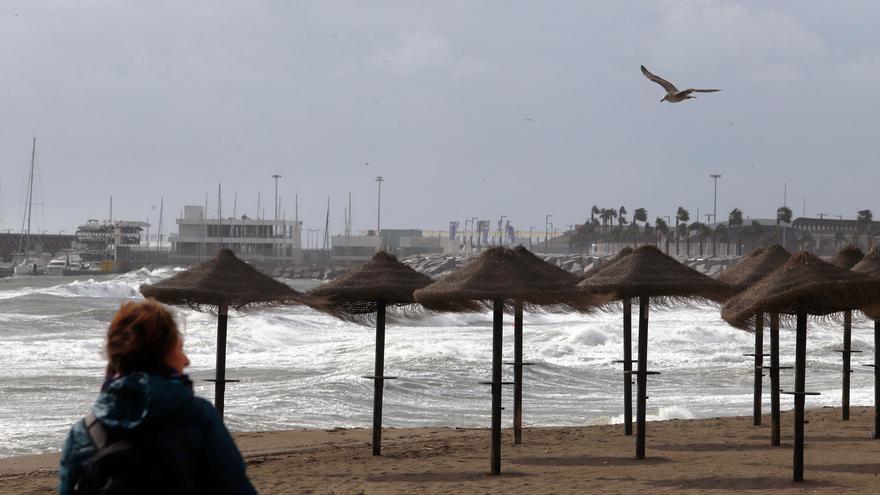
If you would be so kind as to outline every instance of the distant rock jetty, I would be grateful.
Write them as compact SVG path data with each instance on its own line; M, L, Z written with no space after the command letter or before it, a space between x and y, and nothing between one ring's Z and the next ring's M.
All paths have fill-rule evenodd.
M437 279L467 263L473 255L421 255L408 257L400 260L405 264L420 272ZM614 255L594 256L579 254L538 254L539 257L572 273L581 276L605 262ZM298 266L278 267L272 270L270 274L276 278L329 280L349 270L352 266L337 265L329 267L323 266ZM740 256L723 256L719 257L695 258L678 257L679 261L700 272L713 277L717 276L720 272L737 262Z

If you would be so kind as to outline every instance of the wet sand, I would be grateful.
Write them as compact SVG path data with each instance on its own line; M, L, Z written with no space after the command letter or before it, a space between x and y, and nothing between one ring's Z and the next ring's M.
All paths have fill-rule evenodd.
M522 445L512 446L512 431L504 430L501 476L489 476L489 430L436 428L386 429L383 438L383 457L371 456L369 429L323 431L303 430L236 434L236 439L248 463L248 473L259 491L266 494L525 493L533 494L714 493L880 493L880 440L872 440L873 408L853 408L850 422L840 421L840 409L826 408L807 411L804 483L791 483L791 411L783 413L783 446L770 447L768 416L761 427L752 426L751 417L649 422L647 433L647 460L634 460L634 437L624 437L620 425L558 428L526 428ZM0 494L55 492L57 453L0 459Z

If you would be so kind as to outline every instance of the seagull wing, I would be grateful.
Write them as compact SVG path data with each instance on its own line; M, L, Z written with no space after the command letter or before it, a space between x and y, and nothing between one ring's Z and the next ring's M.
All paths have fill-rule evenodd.
M705 93L722 91L719 89L697 89L691 88L681 92L681 93L686 94L688 94L694 92Z
M660 85L668 92L678 92L677 88L673 84L666 80L660 77L653 74L647 69L642 65L641 70L645 77L654 82Z

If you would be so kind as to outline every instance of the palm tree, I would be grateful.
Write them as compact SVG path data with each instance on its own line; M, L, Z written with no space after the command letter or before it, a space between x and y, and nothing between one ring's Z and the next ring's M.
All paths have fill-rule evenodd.
M647 227L647 210L644 208L637 208L633 213L632 223L635 227L637 224L637 222L645 222L645 227ZM636 242L634 238L633 247L636 247Z
M628 224L626 217L627 211L625 207L621 206L618 210L618 218L617 216L618 224L618 240L620 240L620 236L622 235L624 230L623 227Z
M676 255L680 254L679 253L679 245L680 231L679 226L680 222L684 222L686 224L687 221L689 221L689 212L685 209L683 207L679 206L677 210L676 217Z
M735 254L740 255L741 244L740 241L741 227L743 224L743 214L741 210L737 208L735 208L729 213L728 224L731 231L736 225L737 229L737 243L735 251ZM728 234L727 253L729 256L729 243L730 237Z
M595 205L593 205L591 209L590 217L591 223L595 223L595 216L600 214L601 210Z
M613 208L608 209L601 209L601 215L603 222L603 233L607 231L607 226L611 224L611 220L617 216L617 210Z
M644 208L638 208L634 211L633 216L633 221L634 223L638 221L645 222L647 222L647 210Z
M777 242L780 242L780 223L790 223L792 218L792 210L786 206L782 206L777 209L776 228ZM784 240L782 243L784 248Z
M661 217L657 217L655 221L656 226L655 230L657 234L657 244L659 244L659 235L663 233L665 240L665 251L668 255L669 251L669 227L667 223Z

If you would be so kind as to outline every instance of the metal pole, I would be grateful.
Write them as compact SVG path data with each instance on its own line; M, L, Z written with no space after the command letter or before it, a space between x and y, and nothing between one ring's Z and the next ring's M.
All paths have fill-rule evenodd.
M779 317L778 313L770 313L770 354L771 366L770 370L771 388L771 445L778 447L781 443L780 410L780 390L779 375L780 371L779 356Z
M277 223L278 217L278 179L282 177L280 174L275 174L271 176L275 181L275 198L274 202L275 206L274 211L274 219Z
M721 176L721 174L711 174L710 176L714 181L714 189L713 212L713 221L717 223L717 181Z
M490 474L500 474L501 470L501 390L502 384L501 361L503 330L503 300L495 300L493 306L493 338L492 361L492 390L491 449Z
M378 189L377 212L377 235L381 235L381 184L385 179L381 176L377 176L375 180L378 184Z
M382 406L383 402L384 380L384 359L385 337L385 327L386 305L384 300L378 300L377 305L376 329L375 367L374 372L374 401L373 420L372 443L372 454L375 456L381 455Z
M514 444L518 444L522 443L522 403L523 347L523 305L522 301L516 301L514 315L514 416L513 420L514 432Z
M624 380L624 434L630 436L633 434L632 425L632 326L632 298L623 298L623 358Z
M758 312L756 316L755 327L754 362L754 386L753 409L753 426L761 426L762 387L763 365L763 326L764 312Z
M224 410L225 388L226 379L225 378L226 345L227 333L228 308L226 304L221 304L218 309L217 347L216 356L215 387L215 407L222 420Z
M852 319L852 311L844 311L844 329L842 358L843 362L842 391L842 420L848 421L850 414L850 395L851 361L851 341Z
M794 398L795 402L794 421L793 477L794 482L803 482L804 435L805 376L806 332L806 313L800 310L797 315L796 346L795 383Z
M649 299L647 296L639 296L639 302L640 306L639 311L638 357L637 390L638 394L637 401L637 424L636 447L636 459L645 459L646 419L646 404L647 394L646 390L647 368L647 350Z

